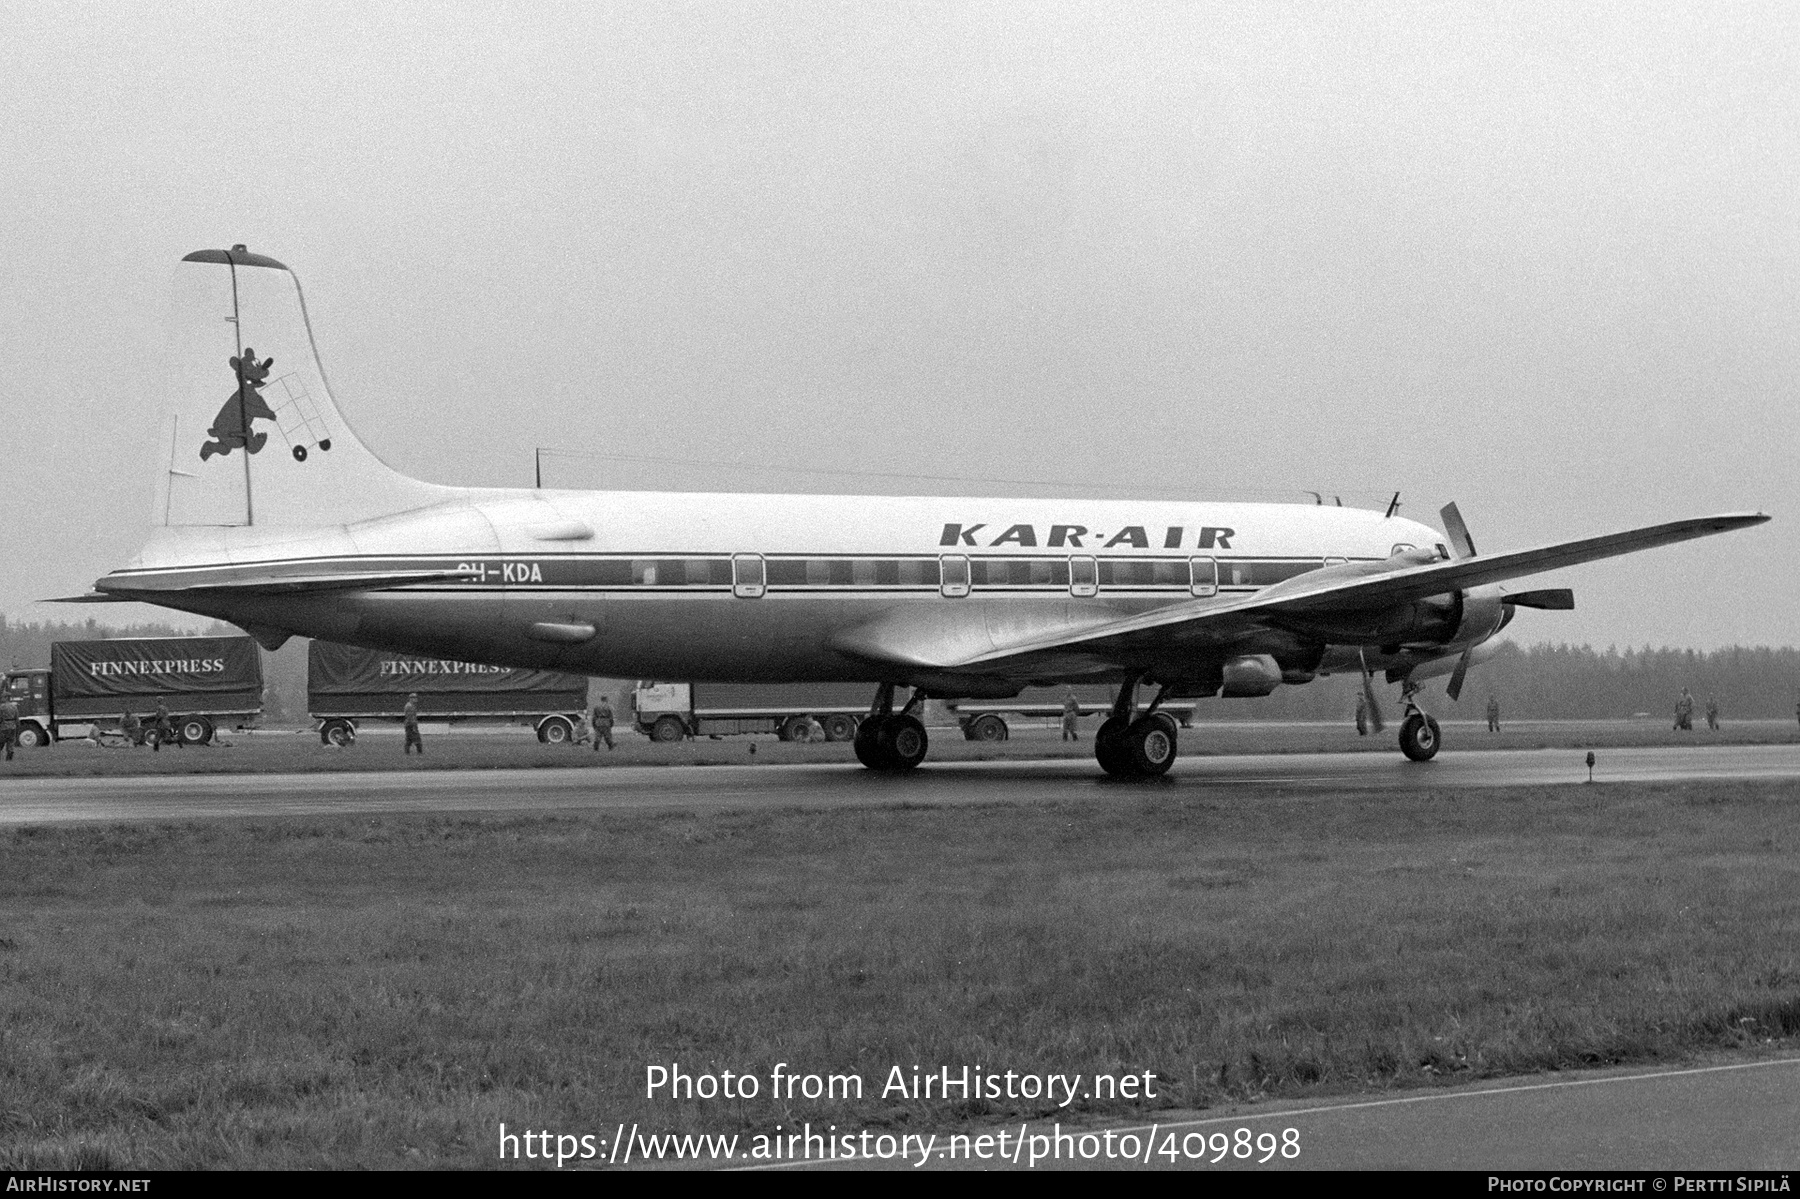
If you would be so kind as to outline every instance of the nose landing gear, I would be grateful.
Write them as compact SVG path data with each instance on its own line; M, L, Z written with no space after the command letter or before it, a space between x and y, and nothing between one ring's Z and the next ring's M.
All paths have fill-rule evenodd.
M1399 732L1400 749L1407 758L1416 762L1430 761L1436 755L1441 745L1441 736L1438 722L1419 707L1414 697L1419 685L1408 679L1403 688L1403 698L1406 713Z

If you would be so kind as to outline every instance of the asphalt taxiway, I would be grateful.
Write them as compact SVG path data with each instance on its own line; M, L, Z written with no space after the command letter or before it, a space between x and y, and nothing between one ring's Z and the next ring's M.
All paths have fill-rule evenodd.
M1056 802L1159 789L1230 794L1272 790L1405 791L1585 784L1589 773L1581 750L1447 752L1429 764L1410 763L1397 754L1352 753L1185 757L1166 778L1147 781L1108 779L1093 762L1080 759L931 763L902 778L876 775L852 764L581 768L175 775L98 778L0 778L0 826L50 823L359 814L603 810L706 810L915 804L941 806L999 802ZM1800 779L1800 744L1627 748L1598 751L1594 783Z

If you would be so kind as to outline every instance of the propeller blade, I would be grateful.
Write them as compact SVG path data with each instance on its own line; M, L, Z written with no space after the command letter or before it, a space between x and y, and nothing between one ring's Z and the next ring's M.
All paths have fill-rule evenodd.
M1546 589L1505 595L1501 596L1501 603L1509 605L1546 610L1556 610L1565 611L1574 609L1574 598L1572 589Z
M1362 667L1362 686L1369 724L1373 732L1378 733L1384 731L1385 723L1374 689L1372 675L1366 663L1366 657L1359 649L1359 657Z
M1440 515L1453 551L1458 559L1467 559L1477 555L1472 539L1456 505L1453 501L1442 509Z
M1462 654L1459 659L1446 688L1447 695L1453 701L1459 701L1460 693L1470 664L1473 647Z

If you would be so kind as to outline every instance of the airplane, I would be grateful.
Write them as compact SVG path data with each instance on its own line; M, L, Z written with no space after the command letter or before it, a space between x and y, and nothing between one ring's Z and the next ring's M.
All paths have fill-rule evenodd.
M389 467L354 433L327 386L298 279L283 263L240 246L189 253L180 264L168 439L152 534L137 556L74 601L140 601L237 624L271 650L295 634L411 654L613 677L868 682L874 693L854 745L863 764L885 774L912 771L929 751L920 709L926 699L1008 698L1030 684L1109 683L1117 696L1093 743L1106 774L1147 779L1166 773L1177 757L1178 724L1161 707L1172 698L1263 695L1328 674L1357 673L1379 732L1374 674L1404 685L1400 746L1410 760L1431 760L1442 742L1439 724L1418 702L1419 683L1446 672L1452 700L1519 608L1572 609L1570 589L1506 590L1506 582L1558 568L1764 523L1763 513L1709 516L1495 554L1479 554L1455 504L1442 509L1443 532L1396 514L1331 505L584 491L455 487L419 481Z

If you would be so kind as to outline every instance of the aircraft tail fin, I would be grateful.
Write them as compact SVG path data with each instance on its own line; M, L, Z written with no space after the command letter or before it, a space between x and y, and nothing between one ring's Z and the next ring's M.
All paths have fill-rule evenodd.
M344 419L324 378L299 282L286 265L238 245L228 250L200 250L186 256L178 269L170 333L167 401L170 412L157 453L168 458L159 482L154 524L167 526L308 526L340 524L420 507L443 499L451 491L399 474L370 452Z

